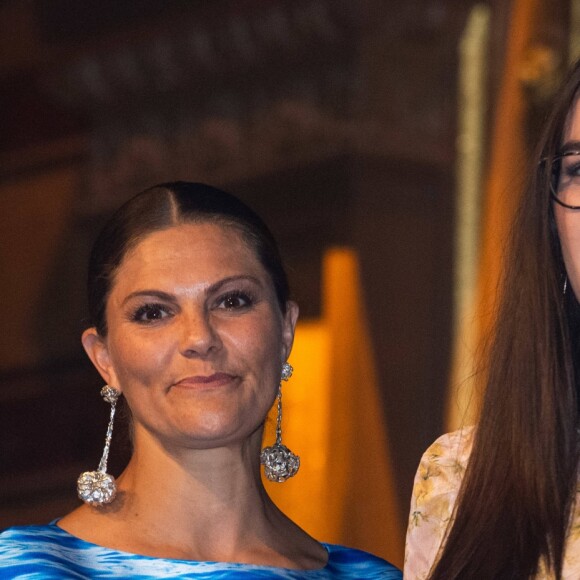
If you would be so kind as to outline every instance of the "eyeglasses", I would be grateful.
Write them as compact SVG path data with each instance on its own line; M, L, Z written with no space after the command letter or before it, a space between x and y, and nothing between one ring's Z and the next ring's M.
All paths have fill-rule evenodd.
M580 151L568 151L555 157L552 163L552 176L550 186L552 196L555 201L562 206L567 208L576 210L580 209Z

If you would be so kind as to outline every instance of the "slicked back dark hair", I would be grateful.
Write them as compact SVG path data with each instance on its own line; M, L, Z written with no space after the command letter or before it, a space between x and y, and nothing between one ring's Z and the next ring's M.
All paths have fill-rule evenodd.
M204 184L185 182L172 182L157 185L138 194L120 207L106 224L94 244L89 263L88 280L88 295L90 326L95 326L100 336L107 336L106 306L116 272L127 253L149 234L186 223L212 223L225 227L235 228L254 251L258 259L269 275L273 284L281 312L285 314L289 291L288 280L282 263L277 245L269 229L258 215L238 198L221 190Z

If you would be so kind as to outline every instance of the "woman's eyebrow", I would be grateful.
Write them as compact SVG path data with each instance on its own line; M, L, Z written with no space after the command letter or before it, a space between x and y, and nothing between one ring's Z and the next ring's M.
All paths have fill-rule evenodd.
M564 153L572 151L580 151L580 141L576 140L572 140L565 143L564 143L560 149L560 153Z
M247 281L261 287L262 285L261 281L256 277L249 275L234 275L222 279L212 284L206 288L205 293L208 294L219 291L223 286L229 283L239 281ZM137 297L141 297L145 296L150 297L155 297L161 300L171 302L176 300L176 296L173 294L158 290L150 289L144 289L132 292L125 297L122 303L123 306L129 301Z
M212 293L218 291L225 285L232 282L243 281L248 281L262 288L262 282L257 278L253 276L249 275L234 275L222 279L209 286L206 291L207 294Z
M136 297L147 296L155 297L160 299L164 301L175 301L176 297L172 294L165 292L157 290L149 289L145 289L132 292L123 299L122 305L126 304L127 302Z

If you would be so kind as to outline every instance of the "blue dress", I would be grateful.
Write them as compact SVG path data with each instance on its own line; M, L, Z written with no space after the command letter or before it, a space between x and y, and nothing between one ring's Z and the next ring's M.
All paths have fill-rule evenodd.
M142 580L151 580L161 578L173 578L203 580L227 580L257 578L305 579L320 580L324 579L365 580L383 579L392 580L402 580L402 572L382 559L362 551L332 544L322 544L329 553L328 563L324 568L315 570L294 570L269 566L234 563L219 563L155 558L117 551L86 542L64 531L53 522L47 525L15 527L9 528L0 534L0 579L16 578L30 580L81 579L111 579L128 578Z

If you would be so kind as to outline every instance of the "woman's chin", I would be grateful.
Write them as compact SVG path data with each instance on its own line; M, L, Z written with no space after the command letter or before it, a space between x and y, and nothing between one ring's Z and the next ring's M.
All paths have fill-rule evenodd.
M181 447L185 450L204 450L228 447L233 448L246 446L254 440L258 441L258 447L261 441L261 434L260 423L253 426L244 426L229 420L220 420L216 418L210 422L207 414L197 420L182 420L156 434L149 431L150 435L158 440L165 447Z

